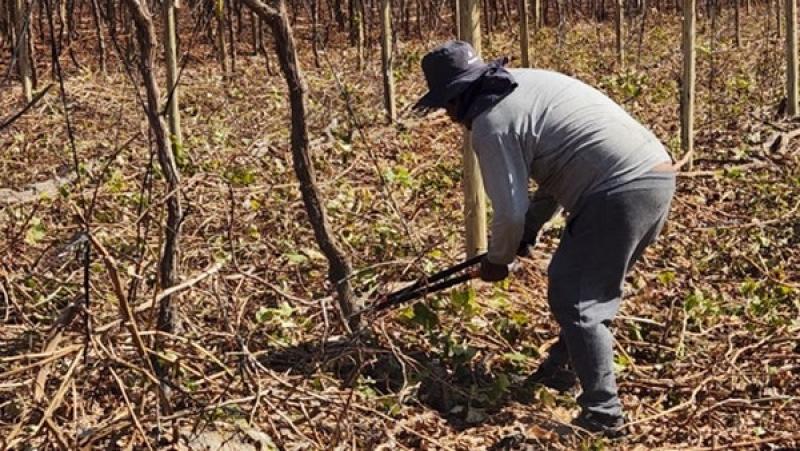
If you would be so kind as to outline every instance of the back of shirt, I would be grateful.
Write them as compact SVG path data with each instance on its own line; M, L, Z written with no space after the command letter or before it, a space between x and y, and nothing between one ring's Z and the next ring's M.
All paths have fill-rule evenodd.
M655 136L603 93L573 78L550 71L530 69L510 69L518 84L515 90L490 109L473 119L471 133L485 187L493 206L492 239L489 249L489 260L498 264L512 261L523 232L528 204L528 180L532 177L537 183L540 191L551 196L569 212L574 212L583 197L620 186L645 174L658 164L670 161L669 155Z
M551 71L532 69L510 69L519 86L514 91L491 109L476 118L472 125L472 136L477 151L520 151L531 176L540 188L552 195L567 211L571 211L582 196L618 186L639 177L659 163L670 161L670 157L656 137L613 101L596 89L571 77ZM504 149L496 148L501 144Z

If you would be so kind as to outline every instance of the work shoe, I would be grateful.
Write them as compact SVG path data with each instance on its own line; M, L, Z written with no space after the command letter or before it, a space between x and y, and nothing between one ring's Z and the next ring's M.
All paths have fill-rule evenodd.
M526 379L524 385L529 386L540 384L562 393L568 392L578 384L578 377L568 364L557 364L548 358L544 360L537 370Z
M624 416L610 415L599 413L595 413L583 410L571 423L594 434L601 434L608 438L618 438L626 435L625 424Z

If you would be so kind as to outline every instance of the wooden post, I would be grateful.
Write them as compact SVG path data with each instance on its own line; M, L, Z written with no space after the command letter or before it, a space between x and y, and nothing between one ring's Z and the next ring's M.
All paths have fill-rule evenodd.
M356 34L357 42L357 66L359 70L363 69L365 62L365 28L364 20L365 22L363 3L362 5L363 0L355 0L355 5L357 13L357 36Z
M528 6L528 0L519 0L520 37L521 57L522 66L527 68L530 67L529 40Z
M321 40L319 30L319 17L321 5L319 0L312 0L311 3L312 29L312 52L314 56L314 63L316 68L321 68L320 57L320 48L319 48Z
M381 50L384 92L384 102L389 123L393 123L396 118L396 112L395 91L393 73L393 58L391 16L391 0L381 0L381 21L382 29Z
M787 112L790 117L794 117L798 115L798 54L797 31L797 5L796 0L786 0L786 53L787 75Z
M222 69L223 75L227 77L228 69L227 55L225 47L225 38L224 7L225 9L224 1L226 0L215 0L215 14L217 22L217 29L216 33L218 57Z
M484 30L486 34L486 39L488 47L491 49L492 45L492 36L493 24L491 20L491 15L490 4L488 0L479 1L478 12L478 27L480 27L480 9L482 4L484 17L483 18L485 27Z
M695 0L683 0L683 34L682 38L683 48L683 66L681 100L681 145L683 153L683 158L688 158L690 167L694 150L693 142L695 83L695 13Z
M356 46L357 66L358 70L363 69L364 61L364 43L365 39L364 30L364 24L363 9L361 4L362 0L349 0L350 20L350 41L351 45ZM418 16L418 21L421 20Z
M230 60L229 70L231 74L236 73L236 49L235 45L236 41L236 37L234 35L234 18L232 14L235 7L235 3L231 0L226 9L226 19L228 30L229 43L228 41L230 57L229 62Z
M11 30L15 21L11 18L9 13L10 9L10 5L8 5L6 1L0 1L0 41L5 40L9 42L13 42L13 33Z
M617 0L616 29L616 41L617 61L620 69L624 68L624 0Z
M177 84L178 69L177 64L177 54L175 12L176 4L176 0L165 0L162 4L162 8L164 27L164 47L167 77L167 92L168 96L167 101L168 120L171 142L173 147L173 151L178 148L182 147L182 134L180 121L179 100L179 90Z
M253 49L253 55L257 55L260 47L258 32L259 32L258 25L260 20L253 11L250 12L251 30L251 41Z
M98 49L101 71L104 75L107 71L106 54L106 49L101 24L100 8L97 0L92 0L91 3L96 35L98 40Z
M466 252L468 256L473 256L487 249L486 228L486 202L484 189L476 155L472 147L470 134L467 130L464 137L463 150L464 169L463 176L464 193L465 197L464 206L466 233ZM460 0L460 29L462 33L460 39L470 43L479 55L481 48L480 17L480 0Z
M735 13L734 17L735 21L735 44L737 48L741 46L741 22L740 18L741 14L741 0L733 0L735 7Z
M30 34L30 27L28 14L28 3L24 0L16 0L15 10L16 12L17 34L16 32L17 39L15 43L17 51L17 66L23 89L23 94L24 98L27 103L31 102L33 97L32 92L31 68L28 41Z
M462 35L460 27L460 0L454 0L454 14L455 32L455 36L460 38L461 34Z

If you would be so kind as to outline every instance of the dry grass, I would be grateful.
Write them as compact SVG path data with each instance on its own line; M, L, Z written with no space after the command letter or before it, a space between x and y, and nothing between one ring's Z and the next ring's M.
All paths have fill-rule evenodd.
M207 44L198 43L184 73L182 99L185 146L181 154L182 190L187 209L179 268L185 283L178 302L182 325L159 357L173 372L169 406L164 405L146 359L156 334L152 301L159 295L155 283L165 193L157 170L152 167L145 122L132 85L121 68L108 76L67 67L66 91L83 171L80 183L29 203L2 206L0 283L0 442L9 447L157 448L179 435L182 444L209 431L225 431L244 444L259 430L284 449L482 449L498 444L566 449L603 447L604 443L565 426L577 411L573 398L539 390L523 402L513 383L532 369L557 333L546 307L543 265L558 239L559 222L547 232L536 258L506 286L475 285L474 290L432 298L421 307L394 312L370 322L371 337L355 344L342 339L324 263L314 245L293 176L288 143L288 109L281 77L267 75L262 57L240 55L235 76L224 80ZM779 42L763 33L763 15L747 17L744 49L733 48L729 29L720 29L712 52L705 32L698 61L698 156L695 167L681 177L669 228L632 275L626 302L616 323L622 398L633 425L631 436L613 445L635 449L797 446L800 384L800 273L799 173L797 143L772 151L773 133L799 126L773 117L782 87ZM353 282L366 293L451 263L461 258L460 162L457 130L440 117L403 127L381 126L377 52L364 72L355 70L353 53L334 42L328 53L334 67L313 68L311 54L305 54L317 175L336 231L359 272ZM560 45L554 29L539 32L534 62L584 78L619 100L675 150L679 62L677 18L650 15L639 64L633 31L629 72L614 68L612 29L583 23L571 26ZM0 187L16 190L51 177L57 167L71 167L62 106L55 90L0 138ZM81 305L83 265L68 243L80 226L75 217L96 193L90 234L114 259L104 261L96 248L91 263L90 331ZM397 64L399 105L407 106L422 90L417 61L432 41L401 43ZM331 70L341 75L371 142L362 142L353 128ZM402 211L393 213L368 150L375 156ZM0 112L18 109L19 87L3 87ZM494 35L490 55L510 51L512 38ZM120 300L130 303L137 327L121 322ZM77 54L88 67L90 56Z

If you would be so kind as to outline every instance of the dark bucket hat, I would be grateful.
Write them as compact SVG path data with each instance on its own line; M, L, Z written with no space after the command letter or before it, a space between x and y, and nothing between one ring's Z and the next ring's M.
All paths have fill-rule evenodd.
M473 82L481 77L488 67L468 42L452 40L446 42L427 53L422 59L421 64L427 83L429 91L414 105L413 110L426 110L445 107L448 102L459 95Z

